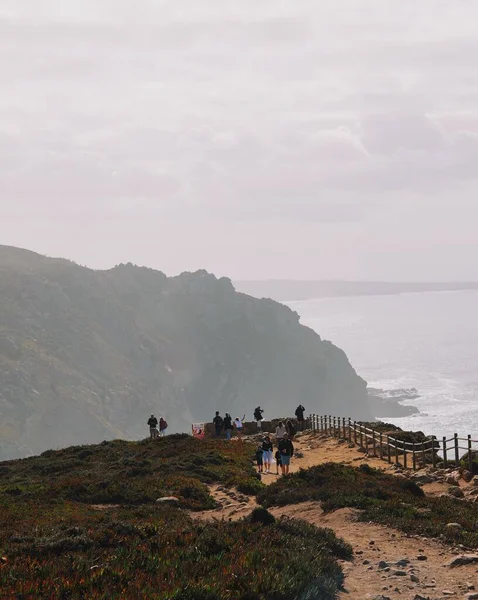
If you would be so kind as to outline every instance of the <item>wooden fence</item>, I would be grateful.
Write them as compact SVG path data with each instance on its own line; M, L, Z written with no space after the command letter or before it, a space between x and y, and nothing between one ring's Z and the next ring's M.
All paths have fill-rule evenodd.
M403 441L376 429L367 427L358 422L345 417L327 416L312 414L310 418L312 429L333 437L345 440L354 445L378 457L382 460L416 470L426 465L431 465L435 467L441 462L446 469L450 466L460 466L461 457L466 453L466 462L469 470L473 472L473 460L474 452L478 459L478 440L473 440L470 434L464 438L455 433L451 438L444 437L440 440L435 436L430 436L426 439L417 443Z

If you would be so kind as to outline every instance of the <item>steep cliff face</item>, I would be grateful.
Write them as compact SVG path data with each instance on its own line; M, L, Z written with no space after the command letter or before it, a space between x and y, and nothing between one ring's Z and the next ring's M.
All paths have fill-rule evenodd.
M31 252L0 246L0 460L60 446L95 442L109 437L143 437L146 432L145 422L151 412L165 415L172 430L189 430L190 421L209 419L215 410L251 415L255 406L261 403L268 416L291 413L299 401L311 412L334 412L364 419L370 418L365 382L358 377L342 351L299 323L298 315L281 304L236 293L229 279L218 279L203 271L168 278L160 272L127 264L104 272L94 271L63 260L45 258Z

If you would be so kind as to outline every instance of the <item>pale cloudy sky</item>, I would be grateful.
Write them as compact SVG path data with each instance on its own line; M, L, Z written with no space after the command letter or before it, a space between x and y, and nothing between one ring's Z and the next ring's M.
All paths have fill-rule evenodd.
M158 268L169 274L202 268L234 278L478 279L478 2L463 0L0 0L0 243L21 246L102 268L129 261Z

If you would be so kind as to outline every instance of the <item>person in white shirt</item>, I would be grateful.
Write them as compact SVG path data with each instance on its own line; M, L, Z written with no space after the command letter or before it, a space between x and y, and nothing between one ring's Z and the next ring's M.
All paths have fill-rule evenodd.
M245 413L241 420L238 416L234 421L234 425L237 431L238 437L241 437L242 433L243 426L243 422L245 419Z
M281 420L278 425L276 429L276 433L277 445L284 437L284 436L287 432L287 430L285 425Z

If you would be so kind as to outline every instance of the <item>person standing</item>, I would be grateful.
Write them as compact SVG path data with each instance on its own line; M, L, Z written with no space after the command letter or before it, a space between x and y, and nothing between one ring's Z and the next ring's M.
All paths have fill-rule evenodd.
M219 413L219 411L216 411L216 414L213 420L213 422L215 429L215 436L218 437L222 434L221 433L223 426L223 420Z
M232 419L229 413L226 413L223 421L226 438L228 440L230 440L232 436L232 432L233 428Z
M281 421L280 421L276 429L276 437L278 445L279 443L283 438L287 431L285 426L283 422Z
M268 435L266 435L263 441L262 446L264 461L264 465L265 473L268 474L270 473L271 463L272 463L273 447L272 441Z
M239 438L241 438L242 434L243 426L243 422L245 419L245 415L244 415L241 420L238 416L234 421L234 427L236 428L238 435Z
M282 456L280 450L277 450L275 454L276 465L277 467L276 471L276 475L279 475L279 468L283 467L282 466Z
M166 432L168 425L166 421L163 417L160 417L159 424L159 433L160 437L164 437L166 434Z
M158 436L158 432L157 425L158 427L158 422L157 418L153 415L152 414L147 423L149 425L150 429L150 438L155 440Z
M295 428L291 420L287 420L286 425L286 430L288 435L291 440L293 439L296 432Z
M295 415L297 419L298 430L303 432L304 428L304 423L305 419L304 418L305 408L300 404L297 408L295 412Z
M259 405L255 410L254 413L254 419L256 420L258 429L261 429L261 423L263 419L263 411Z
M288 475L289 473L290 461L293 456L294 452L294 448L292 442L288 437L286 432L279 444L279 451L281 455L281 463L282 475Z
M262 448L262 446L259 446L256 451L256 458L258 470L258 473L263 473L263 468L264 454Z

